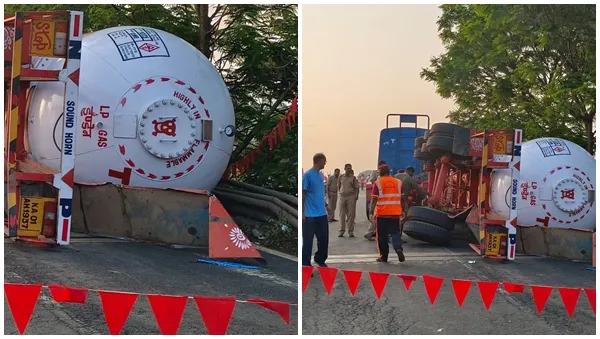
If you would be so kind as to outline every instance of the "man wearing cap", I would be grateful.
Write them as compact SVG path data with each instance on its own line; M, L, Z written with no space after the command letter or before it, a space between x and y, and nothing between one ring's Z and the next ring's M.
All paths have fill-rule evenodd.
M390 169L386 164L379 166L379 177L375 182L373 188L370 214L375 218L377 244L379 255L377 262L387 262L389 253L388 235L392 236L392 244L400 262L406 261L403 252L400 228L400 223L404 216L404 212L406 209L406 203L402 196L403 189L402 181L395 178L390 175Z
M340 227L338 236L343 237L346 230L346 222L348 225L348 231L349 237L354 237L354 230L356 206L359 193L359 184L358 180L355 176L351 164L344 164L345 173L340 178L338 184L340 195Z

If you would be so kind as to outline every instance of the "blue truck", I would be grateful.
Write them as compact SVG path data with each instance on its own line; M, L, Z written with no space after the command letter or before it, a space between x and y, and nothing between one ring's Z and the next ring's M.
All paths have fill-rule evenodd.
M410 166L415 167L415 176L423 174L423 162L414 158L415 144L415 138L423 136L430 126L430 117L426 115L412 114L388 114L386 118L386 128L381 130L379 140L379 145L378 162L384 160L390 168L392 174L396 174L399 169L404 169ZM398 117L399 123L397 127L390 127L390 117ZM423 126L426 120L426 128L419 128L419 126Z

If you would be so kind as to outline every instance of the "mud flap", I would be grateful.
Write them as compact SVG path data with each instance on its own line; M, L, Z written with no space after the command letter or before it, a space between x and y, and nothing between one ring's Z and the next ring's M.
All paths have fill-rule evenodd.
M218 199L212 194L209 201L209 257L222 259L229 258L251 258L262 259L261 255L228 213Z

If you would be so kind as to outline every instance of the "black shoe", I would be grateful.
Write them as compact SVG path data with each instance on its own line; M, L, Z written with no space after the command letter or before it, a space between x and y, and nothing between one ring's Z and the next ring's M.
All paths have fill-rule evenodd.
M320 267L328 267L328 265L324 263L322 263L314 262Z
M337 222L338 220L334 218L333 218L329 221L332 222Z
M387 258L379 257L375 260L378 262L388 263L386 262L388 262Z
M344 233L339 233L338 237L344 237Z
M355 237L353 233L349 233L349 237L352 238L354 238Z
M397 253L399 262L403 262L405 261L405 257L402 250L399 250L395 252Z

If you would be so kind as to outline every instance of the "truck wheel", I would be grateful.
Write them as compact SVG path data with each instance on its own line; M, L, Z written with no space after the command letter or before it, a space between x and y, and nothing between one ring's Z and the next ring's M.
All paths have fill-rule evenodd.
M414 206L408 209L407 216L407 220L413 220L420 221L432 224L441 227L451 232L454 228L454 220L448 217L448 213L431 208L418 206Z
M406 235L414 239L426 242L435 245L444 246L451 242L452 233L445 229L432 224L427 223L419 221L406 221L403 230Z
M458 125L447 123L436 123L431 126L429 136L440 135L452 137L454 137L454 132L457 127L459 127Z
M419 137L415 138L414 144L416 149L420 149L424 142L424 138L422 137Z
M430 132L429 130L426 130L423 137L424 141L428 141L427 140L429 136Z
M426 161L431 159L432 157L430 153L421 151L420 149L416 149L415 151L414 149L414 158L418 160L421 160Z
M428 151L432 153L437 152L442 152L440 153L448 152L452 153L453 149L454 139L451 137L439 135L433 135L428 138L426 145Z

